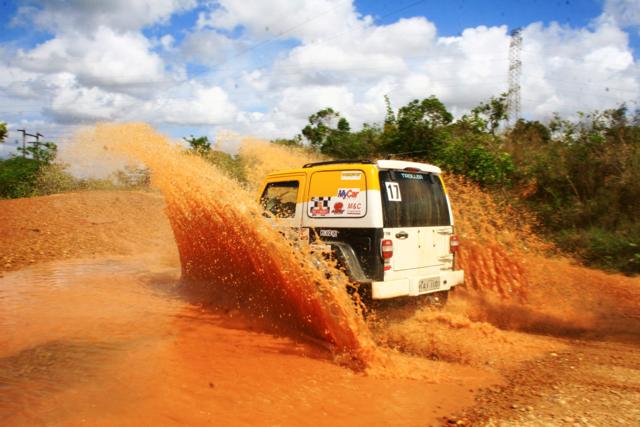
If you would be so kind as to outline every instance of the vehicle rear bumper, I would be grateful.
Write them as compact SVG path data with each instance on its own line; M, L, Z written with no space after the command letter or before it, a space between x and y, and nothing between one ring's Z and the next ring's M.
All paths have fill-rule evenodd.
M371 283L371 295L373 299L385 299L406 296L415 296L442 291L446 291L464 282L464 270L456 270L454 271L444 271L434 275L418 276L386 281L375 281ZM419 283L421 279L440 277L440 288L423 292L419 292Z

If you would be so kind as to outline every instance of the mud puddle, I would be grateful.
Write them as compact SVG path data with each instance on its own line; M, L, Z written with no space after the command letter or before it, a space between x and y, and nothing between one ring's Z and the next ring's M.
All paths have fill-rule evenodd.
M193 300L179 280L180 270L175 266L149 266L148 259L115 257L101 260L79 260L45 264L5 275L0 281L0 421L3 426L32 425L302 425L312 420L315 425L347 424L352 425L423 425L436 422L439 414L458 410L472 402L473 390L495 381L497 377L483 370L440 362L422 361L421 368L430 370L433 376L419 380L408 379L365 375L334 363L332 353L314 342L263 332L260 325L234 310L219 310Z

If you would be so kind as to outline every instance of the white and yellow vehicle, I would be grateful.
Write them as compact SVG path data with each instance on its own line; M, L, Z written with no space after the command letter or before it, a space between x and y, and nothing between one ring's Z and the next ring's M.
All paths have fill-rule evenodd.
M280 219L281 224L300 229L313 240L316 235L331 251L353 282L357 283L362 291L373 299L386 299L405 296L431 295L439 304L446 302L448 291L464 281L464 271L455 269L455 258L459 243L454 231L453 217L449 199L438 167L428 164L394 160L344 160L308 164L299 169L274 172L266 177L260 189L260 201L265 209Z

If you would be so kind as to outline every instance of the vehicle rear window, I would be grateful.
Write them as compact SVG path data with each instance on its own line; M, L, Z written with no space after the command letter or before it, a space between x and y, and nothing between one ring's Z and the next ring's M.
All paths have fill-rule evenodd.
M379 171L384 219L384 227L408 227L431 226L444 226L451 225L451 221L445 193L441 182L438 176L434 174L399 171Z
M295 216L297 195L299 186L298 181L286 181L284 182L274 182L267 185L261 197L261 203L264 209L272 213L279 218L292 218Z

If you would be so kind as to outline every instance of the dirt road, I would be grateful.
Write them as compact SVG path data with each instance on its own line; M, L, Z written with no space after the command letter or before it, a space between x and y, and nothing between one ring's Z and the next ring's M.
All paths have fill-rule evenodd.
M163 198L153 193L127 192L90 192L0 202L0 292L0 419L3 425L81 425L134 425L144 423L183 425L231 424L242 425L559 425L640 425L640 280L585 269L564 259L551 260L533 256L525 265L531 286L525 302L487 301L476 293L456 293L444 313L417 306L387 310L372 326L377 343L386 350L391 362L366 376L335 364L322 344L272 333L257 319L247 319L241 312L215 310L202 300L185 299L178 287L179 265L170 225L163 211Z
M127 255L154 250L161 245L167 246L167 253L175 252L170 226L164 211L163 197L156 193L93 191L70 194L61 194L44 197L0 201L0 272L16 270L42 262L67 259L93 257L104 255Z

